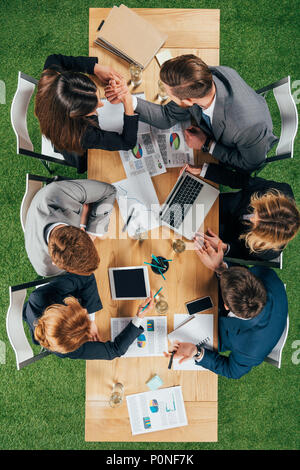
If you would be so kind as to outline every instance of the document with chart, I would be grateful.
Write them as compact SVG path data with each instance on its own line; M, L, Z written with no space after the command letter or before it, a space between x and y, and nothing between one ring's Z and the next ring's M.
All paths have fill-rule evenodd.
M136 146L132 149L127 151L119 151L121 158L127 177L138 175L144 172L148 172L151 177L167 172L155 137L151 132L150 125L139 121L137 140Z
M121 357L136 357L159 356L163 356L163 352L167 350L168 346L167 339L167 318L155 316L151 317L147 316L142 321L141 325L144 329L144 330L129 347L126 354ZM132 319L132 317L126 317L122 318L111 318L111 336L113 342L116 337L127 325Z
M169 341L173 342L177 340L181 342L189 342L195 344L201 343L208 349L213 350L213 314L201 314L190 315L188 314L174 314L174 331L168 334ZM196 371L207 370L196 364L194 359L190 359L179 364L179 359L174 358L173 363L173 370L192 370Z
M141 434L174 428L188 425L185 408L183 399L181 386L176 386L168 388L131 395L126 397L132 433L134 435Z
M161 129L151 126L151 131L157 143L166 168L176 167L180 167L186 164L194 165L194 154L193 149L189 148L185 141L184 130L191 125L190 121L178 122L171 129Z

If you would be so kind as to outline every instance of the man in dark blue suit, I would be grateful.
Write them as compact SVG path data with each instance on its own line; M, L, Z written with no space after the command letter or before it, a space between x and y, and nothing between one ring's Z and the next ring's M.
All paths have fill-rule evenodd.
M228 378L238 379L247 373L255 366L259 365L275 346L283 333L287 321L288 307L286 292L282 282L273 270L261 266L248 269L240 266L228 267L223 260L222 244L220 242L217 250L213 249L209 243L205 241L202 247L196 239L195 244L199 258L207 267L215 271L219 277L220 283L220 289L224 304L220 301L218 326L219 330L219 352L212 351L201 346L190 343L174 343L175 357L181 357L181 362L194 357L196 364ZM231 351L229 357L219 354L226 351Z

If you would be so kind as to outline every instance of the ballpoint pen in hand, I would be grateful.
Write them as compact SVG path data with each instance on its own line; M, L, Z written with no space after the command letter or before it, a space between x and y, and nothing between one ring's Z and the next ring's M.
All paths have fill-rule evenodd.
M149 306L150 302L149 302L145 305L147 306L144 306L141 312L142 312ZM156 293L153 298L155 298L158 294L163 288L162 286Z

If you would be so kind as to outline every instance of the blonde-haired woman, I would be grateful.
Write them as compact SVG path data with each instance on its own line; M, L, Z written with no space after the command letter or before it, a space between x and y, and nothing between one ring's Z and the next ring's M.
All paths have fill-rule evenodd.
M33 291L24 307L23 316L29 326L33 342L41 345L61 358L80 359L90 360L95 359L111 360L124 354L130 345L144 330L141 325L141 320L153 305L152 297L144 301L139 307L136 315L113 341L102 342L96 324L93 319L93 314L103 308L100 300L94 275L84 276L68 273ZM146 309L142 308L149 303Z
M185 167L186 171L217 183L241 190L236 192L220 194L220 238L208 228L205 234L199 234L201 238L207 240L216 249L221 238L222 246L225 255L233 258L270 260L278 257L289 241L293 239L299 231L300 223L300 214L295 202L293 193L289 184L277 182L232 171L220 165L209 163L196 168L188 165Z

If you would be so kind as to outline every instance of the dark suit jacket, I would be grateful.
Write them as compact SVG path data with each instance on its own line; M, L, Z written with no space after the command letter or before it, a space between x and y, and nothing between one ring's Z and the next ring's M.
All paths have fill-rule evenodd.
M254 267L249 270L262 281L267 291L267 301L265 306L261 312L253 319L245 320L237 318L224 316L219 316L218 326L219 330L219 351L231 351L229 357L223 356L216 352L205 349L205 353L203 359L197 364L218 374L230 378L238 379L250 371L252 367L259 365L275 346L283 333L286 324L288 312L288 307L287 298L284 286L282 282L274 271L268 268L262 267Z
M29 326L33 341L37 344L39 344L34 338L35 323L42 315L46 307L54 303L62 304L64 299L69 296L73 296L80 300L81 305L87 309L88 313L92 313L102 309L102 304L100 300L94 275L84 276L68 273L49 283L36 289L31 294L23 309L23 316ZM100 342L87 342L75 351L65 354L55 352L53 353L62 358L79 359L91 360L94 359L100 359L111 360L124 354L132 342L144 331L142 327L138 328L130 322L122 332L116 337L114 341Z
M216 89L216 99L212 122L212 136L217 143L211 155L228 166L242 169L248 172L252 171L263 163L267 153L278 140L273 134L273 126L268 107L264 98L256 93L239 75L235 70L224 66L210 67ZM138 98L138 104L136 110L140 115L141 120L159 128L171 128L176 122L187 120L192 117L198 126L202 128L204 132L209 133L202 117L202 108L196 104L188 108L182 108L172 101L164 106L154 104Z
M98 123L98 118L96 114L89 117L91 124L87 128L82 138L81 144L83 149L97 148L111 151L122 150L131 150L135 145L137 140L138 118L137 114L131 116L124 114L124 125L122 134L115 132L101 130ZM80 57L66 56L59 54L55 54L48 56L44 65L44 70L48 68L54 68L60 70L79 72L90 74L94 74L94 65L99 62L97 57Z
M250 253L249 248L246 247L244 240L239 240L239 236L247 231L249 226L243 221L242 216L251 213L249 206L251 197L256 192L260 195L266 194L269 190L274 189L278 190L286 196L294 199L293 191L288 183L280 183L258 177L254 177L229 170L220 165L214 164L209 164L204 178L235 189L242 189L231 195L232 209L224 214L220 214L220 218L222 222L220 229L220 236L224 242L230 244L230 249L226 256L234 258L270 260L279 256L282 250L268 250L257 253ZM226 193L222 193L219 198L226 197Z

